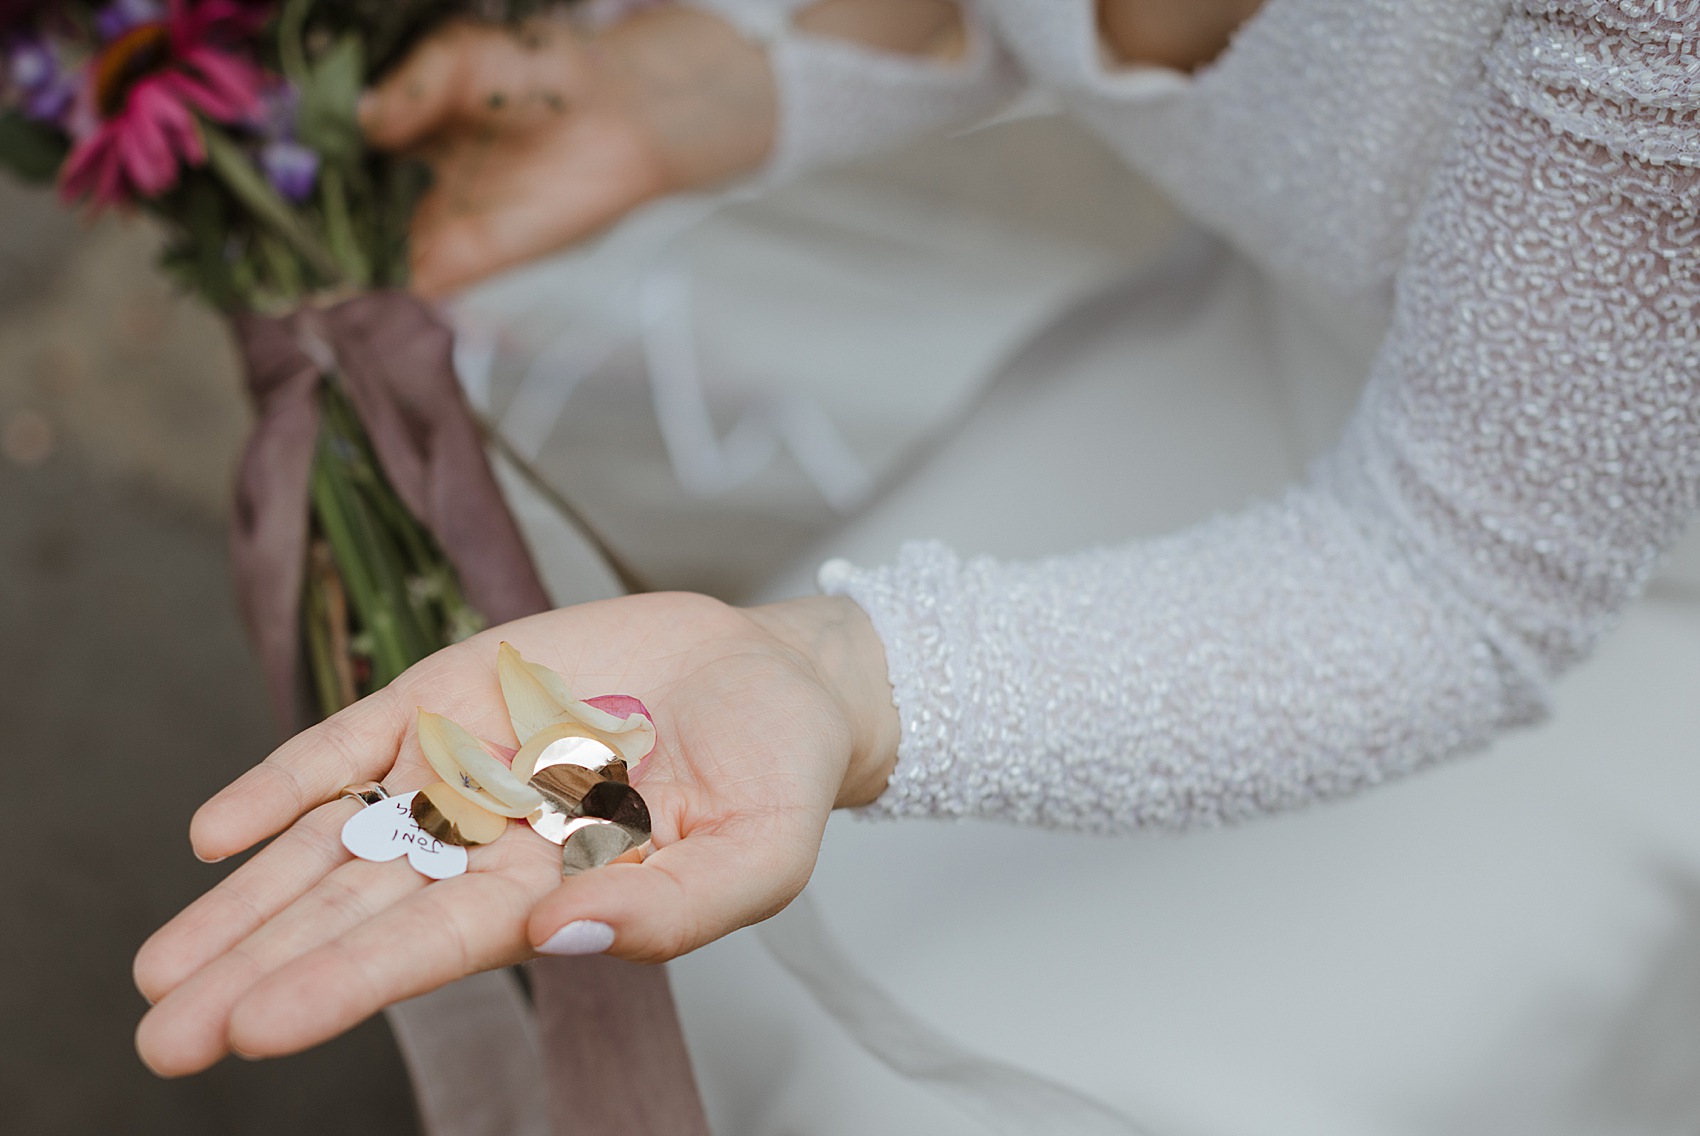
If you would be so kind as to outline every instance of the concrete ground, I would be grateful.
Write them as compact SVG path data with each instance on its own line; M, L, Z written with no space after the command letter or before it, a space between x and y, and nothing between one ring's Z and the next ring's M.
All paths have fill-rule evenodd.
M130 984L129 960L145 936L231 868L198 864L186 844L187 821L198 802L266 752L274 736L229 594L221 513L245 418L230 352L216 321L173 292L152 269L152 235L136 222L79 226L47 198L0 182L0 760L7 866L0 876L0 1130L10 1136L260 1136L412 1133L417 1124L400 1059L381 1019L307 1055L255 1065L229 1060L206 1074L174 1082L158 1081L136 1060L130 1035L146 1004Z

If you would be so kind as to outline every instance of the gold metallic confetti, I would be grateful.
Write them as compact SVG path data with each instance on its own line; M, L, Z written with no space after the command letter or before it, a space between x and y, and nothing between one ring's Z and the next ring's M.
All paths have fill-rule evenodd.
M426 833L446 843L465 846L486 844L498 839L507 830L509 819L473 803L446 783L438 782L420 791L414 798L411 808L412 818Z

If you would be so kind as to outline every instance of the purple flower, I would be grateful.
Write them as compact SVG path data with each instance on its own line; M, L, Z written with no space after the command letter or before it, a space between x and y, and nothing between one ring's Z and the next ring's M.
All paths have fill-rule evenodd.
M253 114L247 124L253 130L268 140L292 140L295 135L295 125L298 102L298 95L293 85L286 80L277 79L267 83L262 89Z
M299 204L311 195L318 175L320 160L316 152L296 141L295 134L298 94L290 83L281 80L267 84L247 125L260 136L259 165L275 189L288 200Z
M76 91L74 79L62 66L51 44L39 35L25 35L14 39L6 48L4 71L6 82L24 115L35 120L58 122L71 107Z
M157 0L115 0L95 14L94 25L96 31L103 41L111 42L132 29L143 24L159 22L165 19L165 5Z
M312 194L321 160L314 151L292 140L278 139L263 145L259 155L261 168L275 189L286 199L295 203L303 202Z

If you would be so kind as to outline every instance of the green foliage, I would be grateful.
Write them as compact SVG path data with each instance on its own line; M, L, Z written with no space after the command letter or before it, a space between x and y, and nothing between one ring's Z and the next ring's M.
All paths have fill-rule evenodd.
M429 532L409 512L387 480L350 401L333 377L320 391L320 432L310 482L314 534L328 547L335 574L310 570L305 581L303 611L310 672L321 707L326 714L384 685L430 652L482 629L483 622L462 597L455 572ZM368 664L352 689L338 691L334 659L340 648Z
M301 84L296 136L300 141L317 152L324 164L346 168L354 165L364 153L364 145L356 115L357 104L364 81L364 57L360 39L355 34L346 34L337 39L330 48L308 65L306 77Z
M220 130L203 126L209 168L248 212L291 248L322 286L338 282L342 275L339 264L303 217L278 194L236 142Z
M32 121L15 111L0 112L0 164L24 181L39 184L52 182L69 149L68 142L60 132L46 125Z
M154 212L168 217L175 225L173 236L162 258L162 267L177 281L197 292L213 307L224 310L234 307L243 291L233 270L238 262L229 255L242 240L223 188L205 170L190 170L173 193L151 205Z

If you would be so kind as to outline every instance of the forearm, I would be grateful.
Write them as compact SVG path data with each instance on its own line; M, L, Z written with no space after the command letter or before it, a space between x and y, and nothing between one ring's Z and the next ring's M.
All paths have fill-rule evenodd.
M1499 731L1539 716L1551 679L1588 653L1647 579L1658 557L1700 507L1700 354L1692 314L1700 308L1700 259L1687 236L1700 212L1700 156L1691 130L1700 106L1672 37L1657 27L1621 42L1570 13L1570 19L1525 15L1499 48L1412 230L1391 330L1352 428L1306 484L1278 502L1160 541L1029 565L958 561L935 546L911 550L897 566L852 576L841 589L866 607L884 644L906 733L882 812L987 816L1088 828L1214 823L1344 794L1482 745ZM1612 59L1602 74L1562 75L1563 62Z

